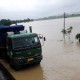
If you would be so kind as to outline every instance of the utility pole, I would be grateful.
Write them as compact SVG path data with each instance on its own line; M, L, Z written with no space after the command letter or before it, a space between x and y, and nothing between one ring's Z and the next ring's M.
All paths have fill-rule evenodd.
M65 30L65 11L64 13L64 32Z
M66 32L65 27L65 11L63 15L64 21L63 26L64 30L63 34L64 40L65 42L65 36Z

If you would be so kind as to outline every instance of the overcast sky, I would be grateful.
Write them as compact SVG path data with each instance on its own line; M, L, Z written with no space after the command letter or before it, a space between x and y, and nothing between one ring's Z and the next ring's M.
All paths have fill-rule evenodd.
M0 19L20 19L33 18L33 19L42 17L53 16L53 15L62 14L64 12L80 12L80 0L0 0Z

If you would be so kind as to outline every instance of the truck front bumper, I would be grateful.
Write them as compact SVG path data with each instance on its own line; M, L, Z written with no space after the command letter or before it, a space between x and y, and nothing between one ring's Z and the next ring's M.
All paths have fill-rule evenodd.
M41 61L42 60L42 56L39 56L35 57L31 57L23 59L18 59L14 60L14 65L15 65L18 66L16 65L21 66L29 64L36 63L37 63Z

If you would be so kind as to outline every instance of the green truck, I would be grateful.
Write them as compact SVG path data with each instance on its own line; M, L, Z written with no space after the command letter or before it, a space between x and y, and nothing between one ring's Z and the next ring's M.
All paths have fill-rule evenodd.
M6 59L9 63L11 68L15 69L16 70L20 69L23 65L31 64L36 63L38 63L38 65L41 61L43 57L42 56L42 49L40 39L42 39L42 41L45 41L45 38L41 35L39 35L35 33L21 33L18 31L14 31L14 34L7 34L6 41L6 48L4 48L6 52L3 53L5 54L1 54L5 57L3 58ZM12 28L11 30L13 30Z

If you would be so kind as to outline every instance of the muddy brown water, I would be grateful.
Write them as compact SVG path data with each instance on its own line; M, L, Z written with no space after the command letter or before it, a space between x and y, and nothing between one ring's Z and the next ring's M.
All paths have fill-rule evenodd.
M80 32L80 17L77 17L73 18L67 18L66 21L66 30L69 26L73 26L73 29L69 40L65 35L65 40L64 42L63 36L61 32L61 31L63 28L63 19L48 20L44 21L38 21L26 23L22 23L25 27L26 25L25 29L28 29L28 26L32 26L33 30L33 32L35 32L39 34L43 34L46 38L46 41L43 47L42 48L43 52L42 50L43 59L40 64L40 65L35 66L28 68L21 69L20 71L16 71L10 68L10 67L5 61L1 60L0 60L2 63L15 78L17 80L80 80L80 44L75 38L76 33Z

